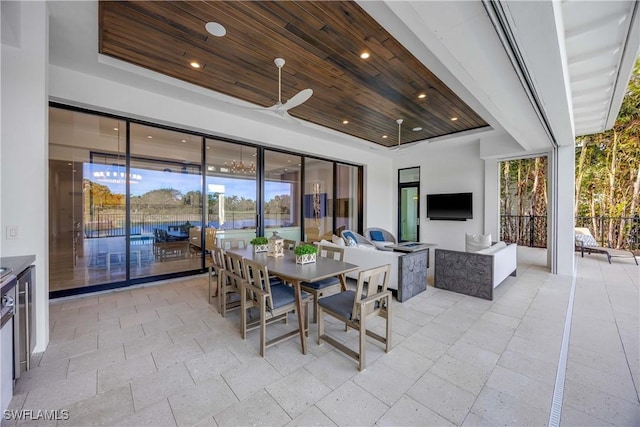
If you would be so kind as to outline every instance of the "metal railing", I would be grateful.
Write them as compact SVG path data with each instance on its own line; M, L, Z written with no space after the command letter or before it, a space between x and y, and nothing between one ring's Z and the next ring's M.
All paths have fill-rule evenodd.
M614 217L601 216L597 217L575 217L575 227L585 227L589 229L601 246L619 247L634 250L640 248L640 217ZM500 224L500 238L507 242L525 246L547 248L547 216L523 215L501 215Z
M171 227L180 227L188 223L193 226L202 226L202 214L194 213L132 213L130 220L130 235L137 235L152 234L154 229L160 229L167 230ZM126 217L125 213L108 213L101 212L93 214L90 221L84 223L84 238L112 237L122 237L126 235L125 225ZM221 230L256 229L256 212L226 212L224 222L220 224L219 214L208 214L206 221L206 226L211 226ZM289 227L297 225L290 221L290 214L265 214L265 224L266 228L275 227Z
M542 216L528 215L524 216L514 215L501 215L500 226L500 240L510 243L516 243L523 246L547 248L547 216Z

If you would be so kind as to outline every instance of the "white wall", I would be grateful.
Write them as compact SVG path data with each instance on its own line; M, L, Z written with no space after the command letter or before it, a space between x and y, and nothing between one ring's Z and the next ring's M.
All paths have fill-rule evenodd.
M400 151L394 161L394 196L397 200L397 169L411 167L420 166L420 241L438 244L438 248L457 250L464 250L465 242L465 233L484 233L484 206L485 202L484 179L484 162L480 157L480 144L478 139L467 142L452 140L429 144L424 144ZM426 218L426 194L437 193L460 193L469 192L473 193L473 219L465 221L442 221L430 220ZM394 225L388 230L394 230L397 222L397 212L394 212Z
M48 341L48 204L48 148L47 144L48 122L47 72L48 68L48 22L46 2L17 2L12 4L12 27L14 31L10 45L3 42L1 56L2 60L1 69L2 104L1 115L1 149L0 166L1 181L0 256L36 255L36 352L43 351ZM7 240L5 230L8 225L19 227L19 239Z

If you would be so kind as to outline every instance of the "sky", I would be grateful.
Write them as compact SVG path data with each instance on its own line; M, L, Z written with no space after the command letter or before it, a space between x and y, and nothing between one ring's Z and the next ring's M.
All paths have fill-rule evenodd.
M184 195L189 191L197 191L201 189L201 175L185 174L178 172L160 171L131 168L131 183L130 187L132 196L139 196L156 189L177 189ZM83 167L83 177L106 186L114 193L125 194L125 169L104 165L85 163ZM237 176L232 178L207 176L207 186L213 185L219 190L224 189L226 196L236 195L247 199L256 200L256 179L242 179ZM283 182L267 182L265 190L265 200L271 200L277 195L287 194L291 193L291 185Z

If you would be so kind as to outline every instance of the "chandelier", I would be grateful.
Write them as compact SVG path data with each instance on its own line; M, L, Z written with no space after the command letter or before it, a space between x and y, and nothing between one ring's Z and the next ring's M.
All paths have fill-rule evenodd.
M243 161L243 153L241 147L240 154L240 161L236 162L234 158L229 166L226 161L224 166L230 169L231 173L238 174L255 174L256 170L256 164L252 161L246 164Z

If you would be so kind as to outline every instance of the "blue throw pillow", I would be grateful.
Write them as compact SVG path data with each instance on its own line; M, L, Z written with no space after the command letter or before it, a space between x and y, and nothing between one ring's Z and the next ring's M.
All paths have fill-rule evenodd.
M378 230L374 230L369 232L370 236L373 241L384 241L384 236L382 232Z
M345 232L344 231L343 236L347 242L348 244L348 239L351 239L357 242L357 240L355 236L352 232Z
M358 245L356 241L351 237L348 237L347 240L347 244L345 244L349 247L358 247Z

